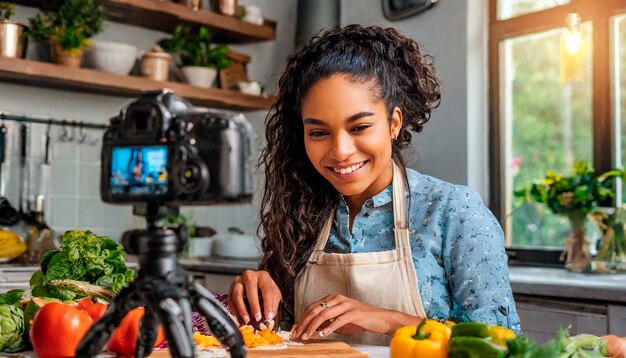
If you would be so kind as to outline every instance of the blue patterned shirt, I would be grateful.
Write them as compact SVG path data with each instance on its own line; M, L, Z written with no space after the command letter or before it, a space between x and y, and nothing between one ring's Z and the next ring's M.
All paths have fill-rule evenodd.
M456 321L478 321L507 327L519 333L520 324L510 286L503 232L497 220L483 203L479 194L465 186L454 185L407 168L407 172L410 189L410 199L407 203L409 214L409 233L412 255L423 305L428 317L448 319ZM345 201L341 197L325 252L342 253L376 252L394 249L392 190L391 185L367 201L354 221L351 233L349 229L349 212Z

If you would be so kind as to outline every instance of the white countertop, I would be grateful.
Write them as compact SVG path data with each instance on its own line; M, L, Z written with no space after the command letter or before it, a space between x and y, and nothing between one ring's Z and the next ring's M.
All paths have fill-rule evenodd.
M626 273L612 274L595 274L573 273L564 269L535 267L520 267L513 266L509 268L511 286L514 293L565 298L594 300L626 303Z

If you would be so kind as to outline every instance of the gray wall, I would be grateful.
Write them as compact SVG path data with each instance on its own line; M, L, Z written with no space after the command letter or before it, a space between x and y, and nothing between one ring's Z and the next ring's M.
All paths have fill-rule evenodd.
M108 205L101 202L99 195L99 167L100 141L95 145L59 141L61 128L52 128L52 143L51 180L44 190L48 198L46 205L46 220L58 232L73 228L90 229L99 234L106 234L117 240L121 232L130 227L142 226L143 220L132 216L130 207ZM100 123L105 123L129 102L129 98L116 97L55 90L0 82L0 111L28 115L36 115ZM254 4L261 7L264 16L277 21L277 37L275 41L246 45L233 46L234 50L252 55L252 61L248 68L249 77L266 85L270 91L274 91L276 80L284 64L285 58L292 51L295 33L296 3L291 1L273 0L254 0ZM258 221L257 203L250 205L240 205L224 207L194 208L194 215L199 224L211 226L223 233L229 226L237 226L248 232L253 232ZM127 25L107 22L105 32L95 38L127 43L137 46L141 52L168 34ZM3 192L17 206L18 200L19 177L17 127L14 122L4 122L9 128L9 159L3 166ZM43 155L43 138L46 125L31 125L30 135L29 164L32 187L40 187L36 184ZM259 142L262 138L262 127L266 112L260 111L245 114L258 131ZM25 22L36 13L36 9L19 6L16 10L16 20ZM101 136L102 131L91 131L93 137ZM30 47L28 57L36 56Z
M379 0L341 0L341 24L359 23L395 27L408 36L418 41L422 49L433 56L442 85L442 103L432 116L424 131L414 137L414 146L407 154L411 166L425 173L454 183L465 184L477 189L487 201L487 163L486 18L487 0L444 0L428 12L393 23L384 19ZM107 234L116 239L122 230L142 224L141 219L130 215L130 208L104 204L100 201L98 191L99 163L99 146L58 142L58 127L53 134L52 178L48 188L47 218L50 224L59 231L71 228L91 229L98 233ZM32 115L40 115L104 123L130 100L125 98L87 94L0 83L0 111ZM249 0L261 7L265 16L278 22L276 41L232 47L236 50L253 56L253 60L248 69L250 78L262 81L271 92L275 90L277 80L288 54L292 51L296 26L296 0ZM229 226L238 226L251 233L258 222L257 206L260 195L256 195L254 204L225 207L193 208L194 215L200 224L212 226L223 232ZM97 38L130 43L144 51L166 34L136 27L108 22L105 33ZM3 166L3 177L11 176L11 180L5 182L5 192L16 204L19 179L17 167L17 143L13 139L10 161ZM35 177L42 155L42 137L46 127L34 125L32 129L30 160ZM257 131L259 143L263 138L263 122L266 112L261 111L246 114ZM35 14L35 8L17 7L17 18L23 20ZM9 139L18 138L13 125Z

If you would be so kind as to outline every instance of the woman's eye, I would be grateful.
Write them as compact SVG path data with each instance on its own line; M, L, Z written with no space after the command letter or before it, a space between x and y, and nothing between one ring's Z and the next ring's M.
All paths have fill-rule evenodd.
M309 136L314 138L318 138L323 136L327 133L323 131L311 131L310 133L309 131Z
M354 132L359 132L364 130L370 127L370 125L359 125L352 128L353 133Z

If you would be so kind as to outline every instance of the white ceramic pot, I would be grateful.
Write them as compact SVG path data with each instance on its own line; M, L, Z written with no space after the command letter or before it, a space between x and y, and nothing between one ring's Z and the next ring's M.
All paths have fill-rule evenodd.
M95 68L96 69L121 75L128 75L132 69L136 61L138 51L136 47L128 44L108 41L94 41L85 51L83 59L83 64L87 67Z
M212 87L216 79L217 75L217 70L213 68L206 67L192 66L184 66L182 70L187 80L191 85L203 88L208 88Z
M212 248L214 239L211 237L193 237L189 239L189 251L188 255L191 257L200 257L198 258L208 257L212 256Z
M253 235L228 233L227 234L215 235L213 243L213 255L218 257L240 259L248 260L261 258L262 254L260 248L260 242Z

